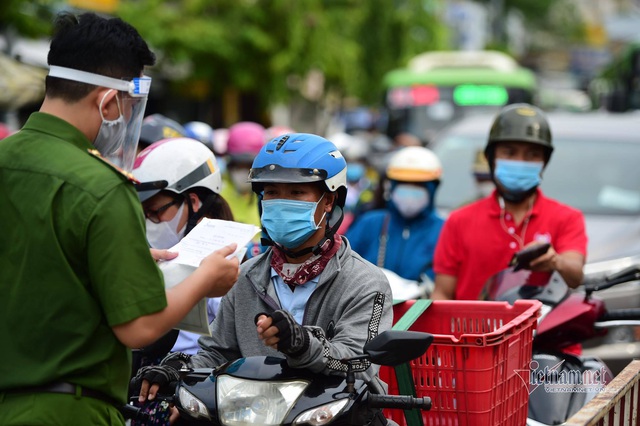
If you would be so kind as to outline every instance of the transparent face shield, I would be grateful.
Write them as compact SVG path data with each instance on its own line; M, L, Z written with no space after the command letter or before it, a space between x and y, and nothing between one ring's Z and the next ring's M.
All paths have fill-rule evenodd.
M129 172L133 171L133 166L136 155L138 143L148 95L151 83L151 78L146 76L135 78L131 81L121 80L101 75L59 66L50 66L49 76L51 76L117 90L116 99L120 115L116 120L108 121L104 119L98 136L94 144L102 156L117 166ZM105 135L109 135L107 141L97 141Z

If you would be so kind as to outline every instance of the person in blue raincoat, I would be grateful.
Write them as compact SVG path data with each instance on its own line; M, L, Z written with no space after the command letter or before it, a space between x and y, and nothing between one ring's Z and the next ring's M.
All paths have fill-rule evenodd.
M434 250L444 221L436 212L434 208L436 193L442 172L441 162L431 150L418 146L411 146L400 149L390 158L386 171L387 181L387 204L385 208L373 210L363 214L351 225L346 235L354 250L366 259L380 267L390 270L409 280L420 281L423 273L433 280L434 274L432 268Z

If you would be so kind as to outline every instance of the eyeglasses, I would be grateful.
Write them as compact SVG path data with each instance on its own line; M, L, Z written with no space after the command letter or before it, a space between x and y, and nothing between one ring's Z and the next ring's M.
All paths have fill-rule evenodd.
M161 223L160 215L173 205L181 204L183 200L174 200L154 210L150 209L145 209L144 211L145 217L149 219L152 223Z

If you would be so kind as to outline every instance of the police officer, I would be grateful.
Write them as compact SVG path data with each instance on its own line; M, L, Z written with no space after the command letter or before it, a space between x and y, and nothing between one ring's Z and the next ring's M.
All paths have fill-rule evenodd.
M46 424L51 425L124 425L124 419L117 408L125 404L131 365L130 348L145 346L166 333L203 297L223 295L237 279L238 259L225 259L235 248L230 246L206 257L197 271L168 292L164 289L162 276L149 250L145 236L144 215L128 173L133 165L150 79L142 77L143 67L154 63L155 57L135 29L118 18L106 19L90 13L75 16L66 12L59 15L47 60L51 67L46 81L45 98L39 112L32 113L22 130L0 142L0 231L1 236L0 299L0 425Z

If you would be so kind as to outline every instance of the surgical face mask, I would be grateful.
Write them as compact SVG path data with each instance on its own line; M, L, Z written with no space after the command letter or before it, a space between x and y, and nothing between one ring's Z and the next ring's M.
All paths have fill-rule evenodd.
M314 215L318 205L324 196L324 195L316 202L312 202L282 199L262 200L262 211L261 222L272 240L288 249L292 249L300 246L312 236L320 226L315 223ZM326 211L320 221L321 224L326 214Z
M102 111L104 102L108 94L114 90L109 90L103 97L100 103L100 114L102 121L101 125L95 140L94 141L94 145L104 158L111 159L122 148L124 143L127 127L120 105L117 93L116 96L116 102L119 114L119 117L115 120L106 120L103 115Z
M496 159L495 178L506 191L516 193L524 193L536 187L540 184L541 179L540 175L544 166L544 162L534 162L520 161L500 159Z
M250 193L252 190L251 184L248 180L249 170L242 168L233 168L229 170L230 178L235 188L241 193Z
M429 194L426 188L408 184L397 184L391 193L391 200L397 209L404 218L409 219L416 217L416 216L427 208L429 204Z
M146 233L147 239L151 247L157 249L168 249L176 245L183 238L186 228L186 223L179 232L177 228L184 210L185 203L183 202L175 215L171 220L155 223L148 219L146 219Z

